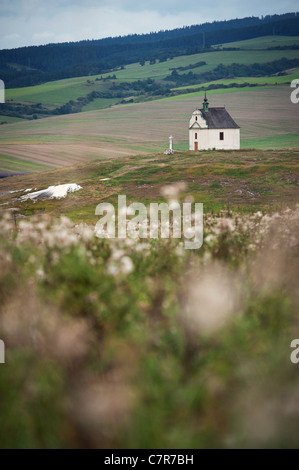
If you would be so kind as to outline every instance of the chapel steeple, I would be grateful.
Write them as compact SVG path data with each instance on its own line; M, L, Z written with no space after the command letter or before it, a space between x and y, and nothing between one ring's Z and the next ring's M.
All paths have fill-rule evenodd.
M203 103L203 111L208 112L209 110L209 103L207 98L206 91L205 92L205 97Z

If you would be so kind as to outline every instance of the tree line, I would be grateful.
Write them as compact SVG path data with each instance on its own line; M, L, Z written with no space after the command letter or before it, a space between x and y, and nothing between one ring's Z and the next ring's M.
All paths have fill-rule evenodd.
M0 50L0 76L5 82L7 88L30 86L53 80L89 75L103 74L121 66L132 63L149 61L154 64L156 60L163 61L181 55L193 54L208 51L212 45L248 39L266 35L299 35L299 16L295 13L287 13L289 14L268 16L260 18L256 17L209 23L149 34L110 38L95 40L25 47L14 49Z

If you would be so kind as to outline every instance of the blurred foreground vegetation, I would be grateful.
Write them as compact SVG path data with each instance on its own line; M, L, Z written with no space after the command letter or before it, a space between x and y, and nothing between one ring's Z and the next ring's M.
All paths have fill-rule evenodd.
M46 215L18 221L17 231L10 214L4 215L0 223L0 336L6 344L6 363L0 365L0 448L183 448L298 447L299 387L298 366L290 362L290 342L298 336L299 206L277 213L244 215L223 211L215 215L205 215L203 247L196 251L185 250L181 240L108 240L95 237L93 227L84 224L76 225L65 217L52 219Z

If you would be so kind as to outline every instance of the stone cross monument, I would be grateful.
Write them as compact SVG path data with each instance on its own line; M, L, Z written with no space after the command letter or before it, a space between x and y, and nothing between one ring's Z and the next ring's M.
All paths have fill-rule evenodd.
M169 139L169 149L168 149L163 153L167 155L172 154L174 153L173 146L173 136L170 136Z

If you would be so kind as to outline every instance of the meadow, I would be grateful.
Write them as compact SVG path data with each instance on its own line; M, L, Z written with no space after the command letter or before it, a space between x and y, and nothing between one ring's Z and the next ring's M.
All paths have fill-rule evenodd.
M1 412L0 448L36 448L167 449L298 448L297 365L291 362L291 342L298 337L298 241L299 219L298 201L299 183L298 149L243 151L177 152L171 156L160 154L103 159L59 169L3 179L0 183L0 332L5 345L5 363L0 367ZM199 250L184 250L184 239L108 239L95 237L96 216L94 210L101 201L116 204L118 194L126 194L128 202L202 202L204 206L203 245ZM80 184L82 189L60 200L20 201L27 188L42 189L67 182Z
M185 250L182 239L108 239L95 237L94 224L86 224L77 205L75 223L64 215L53 217L52 213L67 213L68 201L89 195L99 202L100 191L92 192L87 179L84 188L61 201L28 202L37 209L33 217L13 219L10 211L3 212L0 222L0 332L5 345L6 362L0 369L1 411L0 448L202 449L209 448L298 448L298 365L291 362L291 342L298 337L298 244L299 216L294 175L298 160L288 161L285 184L277 188L278 168L284 165L284 154L276 155L277 173L265 174L266 160L255 165L251 154L244 166L234 165L231 157L219 156L216 174L221 179L208 184L215 195L223 183L239 179L248 195L239 210L204 210L204 243L199 250ZM101 177L113 174L122 178L123 190L130 183L138 200L146 201L145 186L154 185L163 168L157 167L151 174L143 168L142 181L133 183L132 167L124 174L122 169L106 164L99 172ZM267 183L268 197L281 208L255 210L249 193L253 188L244 184L249 174L259 172ZM168 178L171 169L166 167L164 185L160 186L160 199L181 203L190 199L190 194L180 191L182 185ZM99 184L103 188L101 199L113 201L111 194L110 180ZM282 186L288 187L289 199L283 204L279 193ZM55 172L50 172L48 182L54 182ZM19 177L19 183L28 183L27 177ZM84 168L77 167L77 177L84 172ZM192 193L202 200L203 191Z
M166 184L176 184L183 181L186 186L182 196L204 203L205 210L212 213L229 208L243 212L249 212L261 210L270 211L277 210L295 204L299 195L299 176L298 149L257 150L249 149L244 151L207 151L198 153L177 151L174 155L154 154L129 156L114 158L99 159L59 169L37 173L31 172L27 175L6 178L0 181L0 204L3 209L16 208L16 214L21 217L47 213L56 217L63 215L67 216L75 223L95 224L97 219L94 212L98 203L105 201L116 203L118 194L125 194L131 202L135 200L146 203L161 201L161 188ZM18 198L28 188L44 189L51 185L57 185L65 183L75 183L82 186L82 190L70 195L66 199L56 200L45 200L20 202Z

